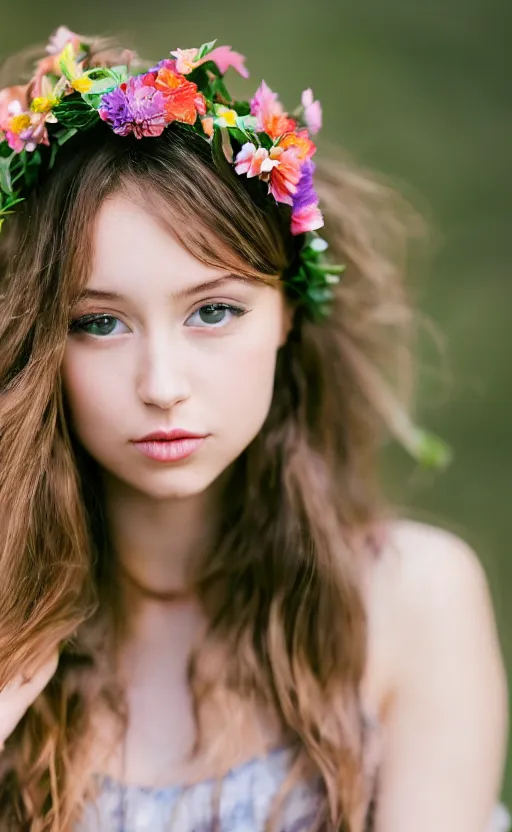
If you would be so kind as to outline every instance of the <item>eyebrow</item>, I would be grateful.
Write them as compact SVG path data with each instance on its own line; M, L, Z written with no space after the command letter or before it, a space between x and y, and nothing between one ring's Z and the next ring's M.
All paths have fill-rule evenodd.
M192 296L209 289L215 289L227 282L232 281L236 281L246 283L252 283L252 279L239 275L230 274L215 279L191 286L186 287L177 291L168 293L168 297L174 300L178 300ZM125 300L125 298L121 293L96 289L85 288L78 298L76 302L89 299L108 300Z

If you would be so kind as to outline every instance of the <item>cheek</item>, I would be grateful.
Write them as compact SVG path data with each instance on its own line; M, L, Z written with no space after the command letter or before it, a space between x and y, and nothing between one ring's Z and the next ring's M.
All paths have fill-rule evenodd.
M106 426L118 418L121 398L120 374L109 372L108 362L104 361L100 363L93 360L86 360L71 348L65 352L61 373L66 402L70 413L73 429L81 439L103 433ZM100 425L102 430L98 431Z
M223 433L230 444L236 443L241 451L257 434L266 418L272 399L278 345L275 338L262 338L261 330L252 338L241 339L234 352L223 358L213 373L211 364L204 378L203 390L208 391L202 401L206 407L210 404L215 411L212 415L219 433Z

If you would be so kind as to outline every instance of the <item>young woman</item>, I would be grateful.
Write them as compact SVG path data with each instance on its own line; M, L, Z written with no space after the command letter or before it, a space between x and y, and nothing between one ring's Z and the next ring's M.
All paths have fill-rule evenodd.
M242 56L225 47L180 50L144 72L134 56L59 29L30 81L0 92L0 164L3 225L0 237L0 540L1 830L142 832L228 830L348 830L352 832L495 832L504 829L496 803L504 757L507 713L504 675L486 582L477 558L464 542L443 531L393 517L378 490L375 459L384 429L412 447L418 436L387 379L403 387L411 315L401 280L403 230L390 192L348 167L323 164L314 175L312 136L320 126L321 109L309 90L291 117L264 83L249 104L231 99L222 78L230 66L246 74Z

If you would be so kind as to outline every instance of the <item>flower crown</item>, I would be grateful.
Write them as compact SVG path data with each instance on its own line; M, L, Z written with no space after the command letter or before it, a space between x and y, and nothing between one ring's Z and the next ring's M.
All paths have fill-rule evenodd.
M59 148L79 131L83 131L102 121L121 137L131 134L138 138L159 136L173 122L187 125L210 143L214 159L218 165L229 163L239 176L259 179L266 185L269 197L291 209L291 235L303 235L300 253L292 269L285 277L285 283L291 294L302 301L313 319L327 315L333 295L332 286L339 281L343 267L329 264L323 258L328 244L316 233L324 224L313 182L315 145L311 138L321 128L322 116L320 103L314 100L311 89L304 91L301 105L292 116L286 113L276 94L263 82L250 102L234 101L225 86L224 75L231 66L243 77L248 78L244 57L227 46L215 47L214 41L192 49L177 49L155 66L137 74L130 72L136 55L127 50L119 54L105 52L103 60L93 51L92 41L75 34L63 26L54 33L47 47L48 56L37 64L34 78L25 86L10 87L0 92L0 224L24 198L37 181L40 172L54 165Z

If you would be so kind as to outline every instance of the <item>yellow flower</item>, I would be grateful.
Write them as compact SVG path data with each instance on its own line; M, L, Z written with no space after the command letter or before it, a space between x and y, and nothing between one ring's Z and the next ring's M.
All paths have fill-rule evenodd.
M9 130L14 133L19 135L22 132L27 129L31 126L31 122L29 114L21 113L23 114L16 115L11 118L9 124Z
M46 97L43 96L34 98L31 104L31 111L38 113L47 113L54 107L59 103L58 99L53 97Z
M236 111L227 107L223 105L217 105L215 109L217 117L215 121L218 126L227 127L236 127L238 115Z
M91 88L93 83L92 80L86 77L81 77L72 81L71 85L73 89L80 93L87 93Z

